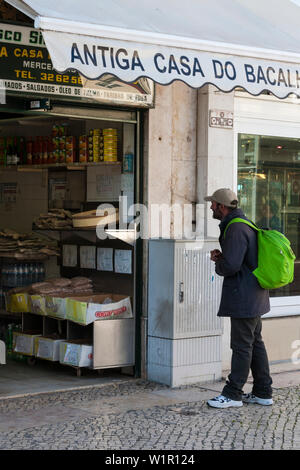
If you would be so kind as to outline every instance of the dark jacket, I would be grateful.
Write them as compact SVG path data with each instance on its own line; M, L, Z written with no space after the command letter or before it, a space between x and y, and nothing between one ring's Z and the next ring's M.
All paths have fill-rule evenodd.
M256 278L251 272L257 267L257 236L256 231L245 224L241 223L234 223L227 229L225 239L224 236L224 230L230 220L237 217L248 220L241 209L235 209L223 219L219 226L220 228L220 236L219 240L222 252L222 258L216 262L216 273L221 276L224 276L221 299L218 316L228 316L236 318L248 318L262 315L270 310L269 291L261 288Z

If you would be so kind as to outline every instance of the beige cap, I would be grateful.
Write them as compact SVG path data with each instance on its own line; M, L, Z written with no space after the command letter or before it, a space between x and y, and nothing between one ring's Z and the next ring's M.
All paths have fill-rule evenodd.
M207 196L203 199L206 201L214 201L218 203L222 204L228 207L235 208L238 204L238 200L237 196L233 191L228 188L222 188L217 190L211 195L213 196Z

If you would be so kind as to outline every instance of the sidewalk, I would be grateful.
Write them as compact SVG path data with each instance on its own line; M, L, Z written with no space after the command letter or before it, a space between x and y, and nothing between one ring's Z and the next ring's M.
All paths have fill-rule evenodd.
M237 449L243 450L280 449L300 449L300 370L294 365L289 367L271 366L273 380L274 396L274 405L269 407L247 404L240 408L231 408L224 410L212 409L207 406L206 400L218 394L222 389L225 381L203 384L197 384L171 389L166 386L130 378L110 384L95 385L82 389L61 392L45 393L14 398L0 398L0 450L76 450L182 450ZM251 379L244 388L246 392L251 390Z

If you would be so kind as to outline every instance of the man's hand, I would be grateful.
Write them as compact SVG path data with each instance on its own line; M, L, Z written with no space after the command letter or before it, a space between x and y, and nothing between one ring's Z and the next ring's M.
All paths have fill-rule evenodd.
M216 249L215 249L210 252L210 259L215 262L219 260L222 256L222 252L220 250Z

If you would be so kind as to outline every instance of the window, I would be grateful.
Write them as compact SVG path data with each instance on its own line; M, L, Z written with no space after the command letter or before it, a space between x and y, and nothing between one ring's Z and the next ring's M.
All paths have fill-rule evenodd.
M238 193L240 205L247 217L263 228L269 228L278 230L285 234L290 241L296 256L294 282L287 286L270 292L270 296L291 296L300 295L300 160L300 139L293 138L274 137L259 135L238 134Z

